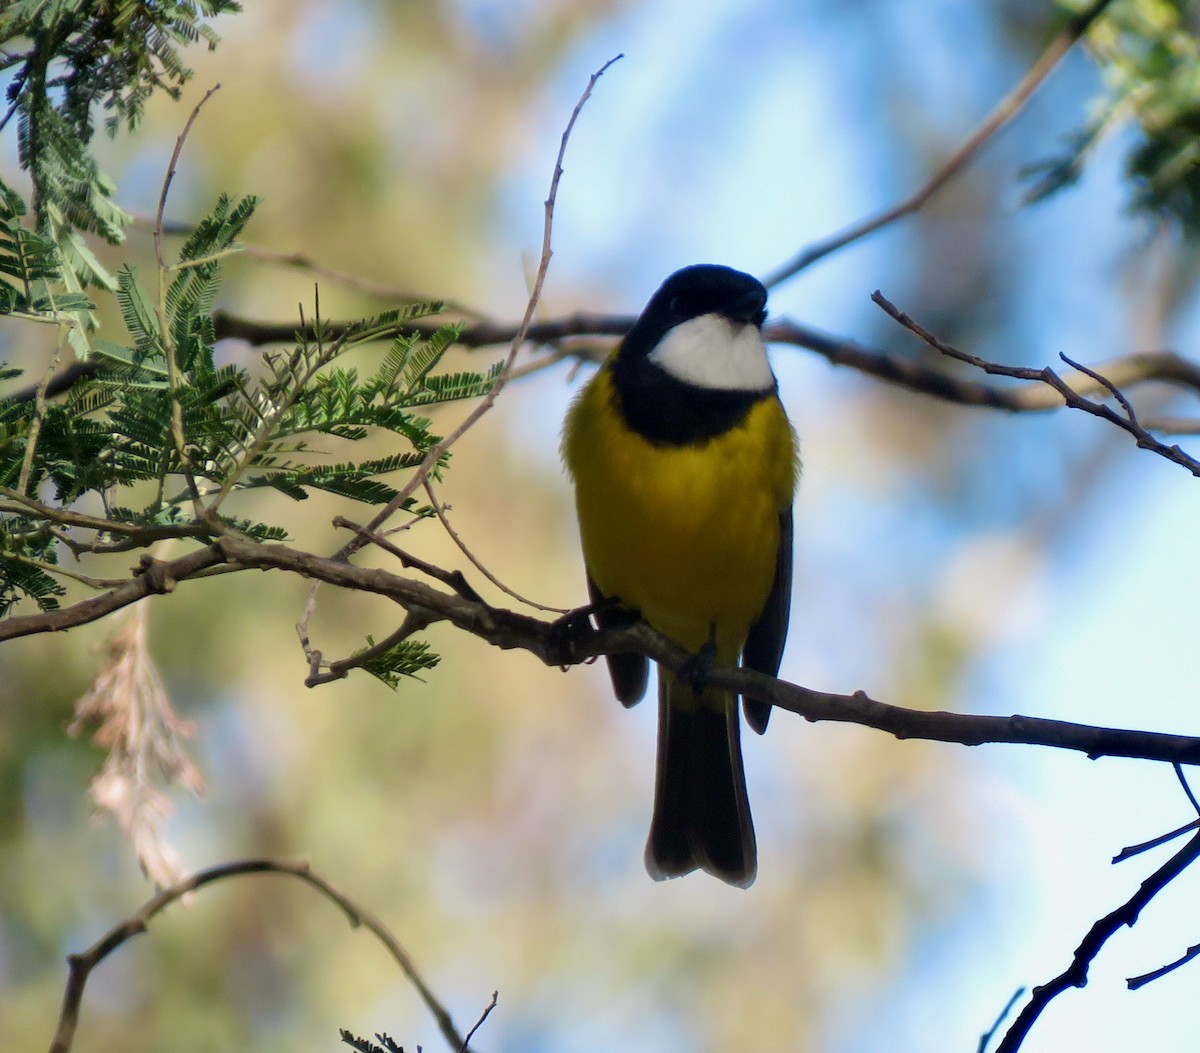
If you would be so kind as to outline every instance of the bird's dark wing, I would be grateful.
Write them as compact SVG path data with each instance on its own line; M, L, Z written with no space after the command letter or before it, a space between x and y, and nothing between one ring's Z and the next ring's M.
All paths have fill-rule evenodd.
M615 694L619 701L627 707L634 705L643 697L647 686L649 662L647 658L634 652L607 655L606 659ZM601 629L618 628L634 624L641 616L608 600L588 574L588 586L591 603L597 606L594 616Z
M741 666L772 676L777 674L783 653L789 624L793 558L793 514L790 506L780 517L780 539L772 588L763 611L752 626L743 650ZM747 722L754 731L761 734L766 730L771 710L771 704L743 696L743 705Z

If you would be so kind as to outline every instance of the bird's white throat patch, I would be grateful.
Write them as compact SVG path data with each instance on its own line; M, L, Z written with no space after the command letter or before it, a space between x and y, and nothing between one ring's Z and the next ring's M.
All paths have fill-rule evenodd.
M775 382L759 329L753 325L735 322L711 313L696 317L671 328L649 354L648 359L677 379L704 388L734 391L766 391L774 387Z

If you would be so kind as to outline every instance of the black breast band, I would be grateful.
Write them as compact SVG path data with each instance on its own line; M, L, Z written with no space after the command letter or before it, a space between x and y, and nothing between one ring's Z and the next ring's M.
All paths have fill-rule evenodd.
M612 366L614 397L617 411L631 429L653 444L661 446L681 446L702 444L741 424L755 404L774 393L774 389L747 391L705 388L682 381L645 359L622 362L619 356Z

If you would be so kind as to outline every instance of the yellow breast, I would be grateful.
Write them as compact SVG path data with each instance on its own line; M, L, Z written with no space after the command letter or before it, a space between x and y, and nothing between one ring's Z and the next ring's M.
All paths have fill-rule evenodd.
M614 410L610 369L603 367L580 394L568 415L563 444L564 459L574 480L583 551L589 573L602 592L641 612L646 621L692 652L702 647L716 628L718 661L733 663L770 592L779 545L779 515L791 504L797 472L794 436L779 400L773 396L760 400L737 427L702 444L677 447L652 445L627 427Z

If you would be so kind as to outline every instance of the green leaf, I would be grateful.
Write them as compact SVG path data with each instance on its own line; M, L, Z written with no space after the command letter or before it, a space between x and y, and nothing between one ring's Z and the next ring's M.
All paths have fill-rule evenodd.
M440 661L440 656L431 651L428 643L420 640L405 639L379 654L374 655L362 664L363 669L394 690L400 686L402 678L407 677L420 680L420 674L436 667ZM367 636L367 646L355 653L357 657L376 645L373 637Z
M117 297L127 329L134 340L138 354L142 356L162 358L159 327L156 315L138 281L136 272L126 264L119 273Z
M1087 33L1088 53L1100 68L1105 90L1091 106L1085 125L1067 138L1065 150L1026 169L1024 175L1033 181L1025 200L1038 201L1075 183L1103 136L1128 127L1125 171L1132 189L1128 203L1130 211L1175 221L1187 235L1200 236L1200 43L1194 28L1194 6L1175 0L1128 0L1110 5ZM1080 11L1078 0L1060 0L1060 6L1073 15Z
M0 554L0 616L7 615L16 603L25 598L31 599L41 611L51 611L59 608L58 597L65 593L65 589L58 580L41 568L33 566L9 554Z

